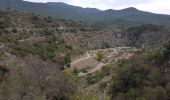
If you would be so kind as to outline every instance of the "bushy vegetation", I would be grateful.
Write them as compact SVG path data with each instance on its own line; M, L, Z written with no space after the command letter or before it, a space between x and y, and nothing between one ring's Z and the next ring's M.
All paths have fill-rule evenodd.
M101 70L99 71L97 71L93 74L89 74L87 77L87 83L89 84L93 84L99 81L105 77L106 76L110 74L110 67L108 66L103 66Z
M170 54L169 50L170 50L169 46L170 47L169 43L170 43L169 41L164 47L164 49L149 53L140 54L128 60L123 60L118 63L116 69L115 67L113 76L112 80L112 83L110 89L110 94L111 92L113 98L116 98L116 100L168 100L170 96L168 93L169 89L168 87L169 87L170 80L168 80L169 73L167 73L167 70L170 70L170 67L168 63L170 59L169 58Z
M115 46L125 45L124 40L126 41L128 45L132 43L136 46L135 42L140 39L144 31L159 31L160 27L150 26L145 26L130 28L127 30L117 28L113 29L104 29L101 27L92 26L87 24L74 22L74 21L54 19L50 17L44 17L30 13L20 12L9 10L11 11L0 11L0 42L1 46L0 53L0 100L100 100L103 95L101 91L97 93L92 91L85 91L88 86L98 85L101 90L106 88L108 84L103 79L108 77L113 71L113 76L110 88L110 93L113 99L120 100L166 100L170 98L170 83L168 77L169 75L170 43L167 43L164 48L147 53L137 55L128 60L123 60L118 63L116 67L109 66L105 66L100 70L86 76L80 80L78 76L78 72L88 73L85 68L80 70L76 69L66 69L70 66L72 55L76 54L83 53L87 50L103 48L103 49ZM96 55L96 59L101 63L106 57L103 52L98 52ZM122 38L117 40L119 33ZM115 30L116 34L112 34L113 30ZM128 37L124 34L128 31ZM104 97L108 100L109 100L109 97ZM130 42L125 39L129 38ZM124 33L118 32L116 31L121 31ZM79 91L76 91L78 87ZM83 80L83 82L78 82Z
M45 60L45 61L49 60L56 63L60 65L62 67L59 69L64 69L64 65L65 66L69 67L70 65L71 58L70 58L72 51L72 50L71 46L66 45L64 41L62 40L60 40L54 37L53 37L48 41L44 42L40 42L33 44L35 45L31 45L24 43L17 43L10 46L16 51L14 53L23 57L24 57L30 54L40 57L40 59Z
M64 74L68 77L69 81L73 83L74 84L78 83L78 79L77 75L78 73L74 71L76 70L66 69L65 69L64 72Z
M40 19L38 15L34 15L30 18L34 21L38 21Z
M86 91L88 92L78 92L73 95L70 100L99 100L103 99L106 100L110 100L109 96L105 96L104 98L102 93L92 92Z
M5 74L9 72L9 68L8 70L5 66L0 66L0 84L4 79L5 81Z
M75 89L72 83L68 82L66 77L59 71L56 65L52 63L48 63L43 61L39 59L34 57L30 57L24 60L24 63L23 61L18 59L19 58L14 58L9 56L9 59L8 57L3 59L8 59L10 62L4 67L0 67L1 76L0 76L2 80L1 79L0 86L0 99L3 100L69 100L70 95L74 92ZM4 78L1 77L3 76Z
M105 54L102 52L97 52L96 57L96 58L97 61L101 61L105 58Z
M106 43L103 43L101 48L103 49L110 48L110 46L108 42L104 42Z
M4 29L9 27L11 24L11 18L7 16L6 17L5 16L3 20L2 18L0 21L0 29Z

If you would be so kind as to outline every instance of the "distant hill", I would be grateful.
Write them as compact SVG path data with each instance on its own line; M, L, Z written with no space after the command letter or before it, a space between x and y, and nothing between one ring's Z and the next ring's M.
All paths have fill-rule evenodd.
M0 0L0 8L10 8L22 11L28 11L36 13L47 16L53 16L64 19L69 19L77 21L82 21L94 23L100 25L112 25L131 26L145 24L151 24L166 25L170 26L170 15L167 15L157 14L141 11L135 8L132 8L132 7L120 10L110 10L112 9L106 10L104 11L93 8L83 8L66 4L64 3L56 3L52 2L46 3L36 3L19 0Z

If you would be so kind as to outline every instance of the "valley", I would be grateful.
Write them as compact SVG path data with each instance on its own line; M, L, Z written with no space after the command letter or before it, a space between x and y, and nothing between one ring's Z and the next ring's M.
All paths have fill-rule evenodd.
M76 7L62 3L35 3L19 0L2 0L0 3L0 15L0 100L170 100L170 82L169 78L170 74L170 32L169 15L163 15L153 14L148 12L140 11L135 8L130 8L119 10L111 10L101 11L97 9ZM61 9L63 13L58 13ZM83 12L85 16L80 16ZM7 6L12 7L6 9Z

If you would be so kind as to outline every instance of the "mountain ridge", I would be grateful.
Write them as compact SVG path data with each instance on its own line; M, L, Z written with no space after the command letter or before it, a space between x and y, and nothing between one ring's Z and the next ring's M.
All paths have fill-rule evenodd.
M67 19L77 21L81 21L96 24L94 25L111 26L133 26L146 24L150 24L165 25L170 26L170 15L158 14L151 13L149 12L141 11L133 7L126 8L121 10L115 10L111 9L105 10L101 10L94 8L84 8L63 3L59 2L53 2L41 3L37 3L20 0L11 0L5 1L7 0L1 0L0 3L0 8L3 9L10 8L15 9L21 11L27 11L37 13L41 15L57 17L63 19Z

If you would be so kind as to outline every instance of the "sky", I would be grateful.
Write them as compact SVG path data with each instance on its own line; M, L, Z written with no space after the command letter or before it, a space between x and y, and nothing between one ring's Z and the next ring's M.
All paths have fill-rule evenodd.
M44 2L42 3L49 2L61 2L66 3L72 5L84 7L97 8L101 10L111 9L120 10L118 9L123 9L129 7L134 7L140 10L156 13L163 14L169 14L170 16L170 0L26 0L24 1L39 2Z

